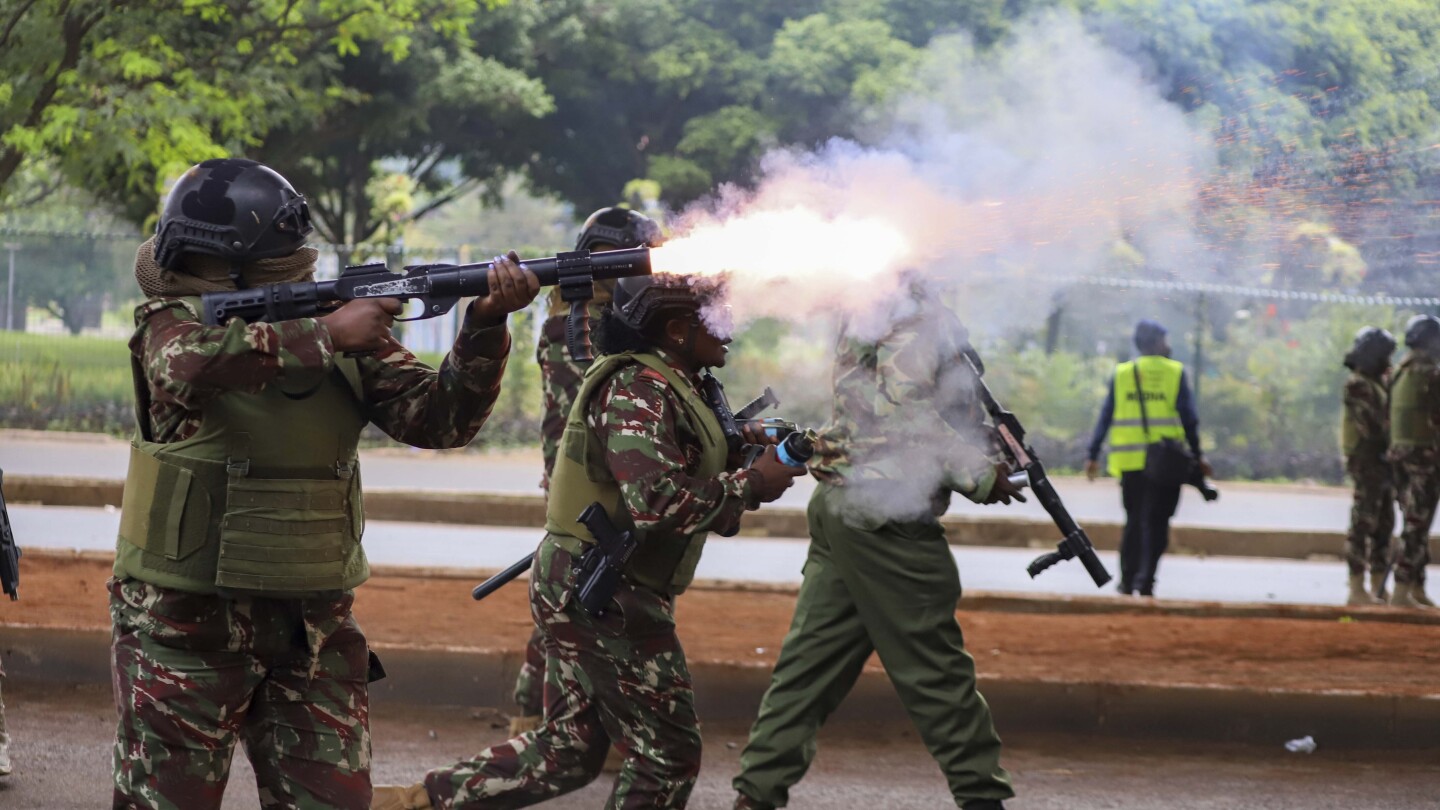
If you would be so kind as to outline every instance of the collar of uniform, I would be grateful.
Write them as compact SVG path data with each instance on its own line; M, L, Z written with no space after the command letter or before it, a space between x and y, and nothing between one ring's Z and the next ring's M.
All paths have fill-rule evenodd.
M652 353L656 355L669 366L692 383L698 386L699 380L699 376L698 372L692 373L686 370L683 365L678 362L671 353L657 346L652 348Z

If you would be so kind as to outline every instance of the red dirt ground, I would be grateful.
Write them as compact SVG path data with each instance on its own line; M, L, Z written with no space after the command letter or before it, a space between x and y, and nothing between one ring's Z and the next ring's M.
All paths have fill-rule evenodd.
M1120 614L1077 615L961 611L957 614L982 676L1120 683L1200 684L1292 690L1355 690L1401 695L1440 695L1440 626L1359 621L1345 622L1290 619L1210 618ZM524 583L512 584L478 605L468 596L473 581L442 577L377 576L357 591L356 615L370 638L378 643L520 650L531 631ZM791 594L697 589L679 597L677 622L691 660L730 661L766 666L773 662L792 613L795 598ZM35 555L22 560L21 601L2 603L0 619L7 623L89 628L109 627L105 582L110 565L98 559Z

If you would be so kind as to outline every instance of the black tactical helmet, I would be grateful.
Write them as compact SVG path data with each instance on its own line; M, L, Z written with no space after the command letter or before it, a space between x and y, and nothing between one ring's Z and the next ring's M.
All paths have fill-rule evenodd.
M1344 365L1354 371L1373 373L1382 372L1389 364L1397 345L1393 336L1386 330L1374 327L1364 327L1356 333L1352 348L1344 360Z
M313 228L306 202L283 176L256 161L240 159L210 159L190 168L175 184L168 195L158 224L154 252L158 265L171 270L183 253L191 252L216 256L238 262L291 255L302 246Z
M1440 320L1433 315L1416 315L1407 324L1404 337L1406 346L1415 349L1434 351L1440 348Z
M637 332L643 332L661 318L673 317L685 312L697 312L711 295L717 291L719 282L688 276L662 273L617 279L612 302L613 311L620 321Z
M619 249L643 246L656 247L663 243L663 234L655 221L633 210L617 207L608 207L597 210L586 219L577 238L575 250L592 250L594 245L601 244L612 245Z

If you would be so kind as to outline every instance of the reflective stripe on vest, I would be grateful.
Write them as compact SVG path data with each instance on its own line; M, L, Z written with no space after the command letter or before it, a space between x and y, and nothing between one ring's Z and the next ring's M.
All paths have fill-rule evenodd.
M1440 435L1432 421L1433 415L1440 410L1440 391L1435 390L1428 384L1427 375L1420 373L1418 366L1435 362L1412 352L1398 365L1390 390L1391 446L1404 448L1417 447L1434 447L1440 444Z
M603 446L586 421L589 405L605 383L624 366L636 362L661 374L682 405L675 422L700 440L702 453L692 476L710 478L724 471L728 452L718 421L692 384L657 355L645 353L626 353L599 357L587 371L570 410L555 463L547 505L546 530L573 554L570 537L589 544L594 540L576 519L587 506L597 501L605 507L613 523L621 529L633 528L633 521L622 501L619 487L605 462ZM692 580L705 543L706 533L689 536L642 532L625 573L631 580L662 593L675 594L682 593Z
M1118 364L1114 374L1114 407L1109 437L1110 444L1107 467L1112 476L1143 469L1147 446L1164 438L1184 438L1184 431L1176 407L1183 368L1183 363L1156 355L1144 355L1134 361ZM1135 376L1137 367L1145 399L1145 410L1150 430L1146 433Z

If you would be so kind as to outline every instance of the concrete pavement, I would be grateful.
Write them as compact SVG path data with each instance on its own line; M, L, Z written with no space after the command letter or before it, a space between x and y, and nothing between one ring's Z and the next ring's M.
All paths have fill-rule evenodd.
M464 491L519 495L538 495L541 464L538 450L488 453L387 448L362 450L362 471L367 488ZM1347 527L1351 496L1347 488L1334 487L1220 482L1223 497L1216 503L1204 503L1194 490L1186 488L1174 525L1231 529L1262 529L1309 532L1341 532ZM7 475L62 476L123 480L128 458L128 442L102 435L0 429L0 467ZM1078 477L1056 477L1053 482L1074 517L1082 523L1123 523L1118 487L1112 479L1090 482ZM956 497L950 514L990 518L1047 520L1044 510L1033 501L1008 507L984 507ZM804 477L779 501L778 505L803 508L815 483Z
M1185 743L1005 731L1004 717L999 719L1006 744L1003 758L1020 796L1006 806L1018 810L1228 810L1240 807L1274 810L1433 809L1440 770L1431 751L1355 751L1322 736L1315 755L1287 754L1281 738L1263 744ZM99 684L79 687L20 684L6 692L17 773L0 781L0 806L64 810L109 806L110 747L115 722L108 689ZM809 775L793 791L790 810L874 808L916 810L952 807L943 779L912 731L879 728L863 736L837 734L832 727L821 734L819 755ZM375 781L383 783L413 783L426 770L466 756L504 738L494 711L409 705L377 700L372 715ZM727 810L733 797L730 786L747 733L744 724L706 723L704 764L690 807L694 810ZM224 808L247 808L259 805L252 772L244 756L237 753ZM555 810L601 807L613 777L606 775L585 789L545 804Z
M1156 591L1164 598L1239 603L1343 605L1346 572L1342 562L1168 555L1162 563ZM377 521L367 521L365 547L372 564L444 568L501 569L532 551L541 534L534 529ZM952 546L966 591L995 591L1058 596L1110 595L1114 591L1097 589L1077 562L1060 563L1035 579L1029 579L1024 567L1038 554L1037 550ZM798 585L808 542L795 538L710 538L697 572L698 577L722 581ZM14 531L23 547L113 552L120 510L111 508L29 506L18 504L9 508ZM1118 571L1118 557L1113 551L1099 554L1112 574Z

